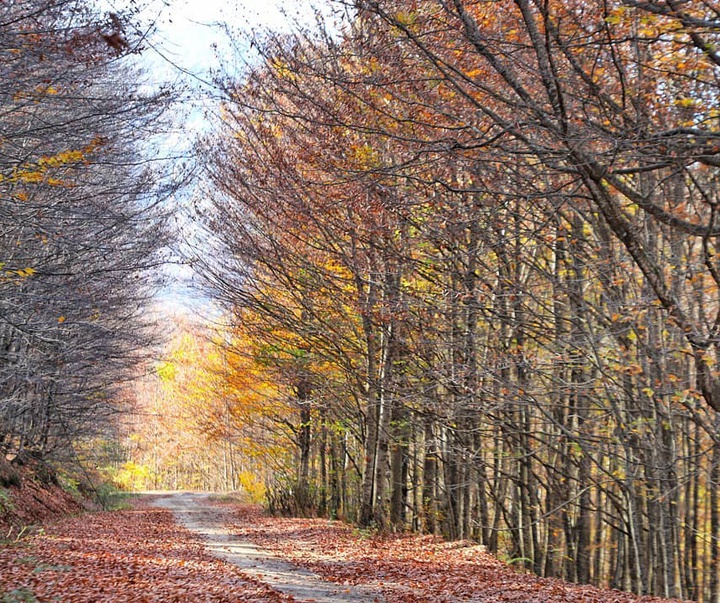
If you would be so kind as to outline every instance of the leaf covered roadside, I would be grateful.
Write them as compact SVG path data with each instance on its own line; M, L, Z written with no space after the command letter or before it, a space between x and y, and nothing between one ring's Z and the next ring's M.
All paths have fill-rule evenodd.
M150 507L147 501L135 501L133 508L121 511L85 514L48 524L36 536L0 547L0 601L23 601L81 603L129 602L288 603L294 600L243 574L240 569L212 557L192 534L174 522L171 511ZM518 573L469 542L446 542L430 536L378 536L356 530L338 521L268 517L257 506L224 504L222 511L233 511L232 533L275 552L281 557L314 571L327 580L344 584L374 584L384 592L386 603L446 603L461 601L491 603L598 603L659 603L667 599L642 597Z
M146 501L136 501L131 509L121 511L85 514L46 525L37 536L12 544L0 545L0 601L61 601L68 603L140 602L145 603L175 602L220 603L288 603L295 599L275 592L265 585L242 574L240 570L211 556L189 532L175 523L170 511L150 507Z
M48 473L43 474L43 468L39 463L31 468L21 468L13 467L0 456L0 544L3 539L10 540L16 538L28 529L27 527L41 521L48 521L79 513L84 509L92 507L92 502L72 496L57 483L57 478Z
M455 603L459 601L491 603L666 603L671 600L657 597L642 597L623 592L567 583L557 579L539 578L533 575L520 573L483 551L482 547L470 542L447 542L432 536L400 535L379 536L357 530L341 522L321 519L278 518L265 516L259 507L245 505L234 508L233 533L275 553L285 559L314 571L326 580L347 584L373 584L381 587L387 603Z

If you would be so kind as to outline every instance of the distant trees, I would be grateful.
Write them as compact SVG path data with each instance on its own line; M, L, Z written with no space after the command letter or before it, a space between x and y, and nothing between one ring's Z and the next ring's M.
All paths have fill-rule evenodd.
M359 2L357 15L340 33L269 39L262 48L264 61L241 82L230 82L216 141L208 143L209 173L217 192L202 212L215 249L201 272L245 336L256 364L281 395L294 400L296 474L292 492L310 498L317 509L385 529L413 529L472 539L538 573L648 593L714 602L720 600L720 441L718 437L718 329L717 200L719 137L717 95L719 15L707 3L530 1L454 2Z
M119 486L140 489L195 489L221 491L243 490L253 502L261 502L272 475L292 468L292 461L286 450L292 438L292 430L286 424L289 413L281 400L269 405L265 399L276 393L273 385L265 382L248 356L231 351L227 340L232 340L236 348L242 348L244 343L228 334L224 337L207 326L199 326L194 319L175 315L173 321L177 327L159 355L161 359L154 374L145 375L133 384L133 395L136 401L133 412L124 418L122 436L118 440L123 450L114 466L108 467L107 475Z
M135 41L124 15L103 16L89 3L47 0L14 0L0 5L0 346L0 453L14 455L25 453L65 458L77 439L102 432L119 409L117 395L132 374L152 336L145 310L155 289L153 274L157 275L169 234L160 203L167 178L159 175L142 147L159 130L168 99L164 91L144 92L139 86L136 68L127 58Z

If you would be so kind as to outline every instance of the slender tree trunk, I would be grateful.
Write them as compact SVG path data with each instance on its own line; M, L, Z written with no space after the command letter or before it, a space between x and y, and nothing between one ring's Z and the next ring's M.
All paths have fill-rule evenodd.
M408 444L410 437L410 431L406 411L399 406L395 404L393 422L395 426L391 454L391 485L392 489L390 513L390 522L392 526L404 529L407 517L406 511L408 504L408 468L409 456Z
M438 518L437 491L438 469L437 464L440 451L438 449L434 432L432 419L429 416L425 418L424 427L424 443L425 447L423 471L424 478L422 495L423 503L424 530L432 534L439 534Z
M710 478L708 487L710 492L710 549L709 572L710 576L709 591L709 603L720 603L720 497L719 493L720 489L720 443L716 439L713 443L713 447L711 459ZM715 421L717 429L719 421Z
M379 445L381 399L378 372L378 357L379 351L378 338L370 314L376 303L377 293L376 286L372 281L368 288L368 299L364 305L366 309L362 317L366 348L366 366L367 374L366 395L367 403L365 413L366 430L364 446L364 464L361 491L361 498L358 522L362 526L366 527L372 525L375 519L376 479L378 460L378 443Z

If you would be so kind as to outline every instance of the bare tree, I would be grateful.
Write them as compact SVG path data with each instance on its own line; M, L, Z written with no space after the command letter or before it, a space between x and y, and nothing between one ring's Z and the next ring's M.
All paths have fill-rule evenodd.
M122 17L113 14L105 19L82 2L5 2L0 10L0 51L5 75L0 93L0 187L2 191L0 257L3 272L0 314L0 449L11 454L61 455L71 451L76 438L99 432L119 410L117 393L142 357L152 335L145 310L155 289L169 234L162 205L166 180L146 158L142 138L158 130L168 100L165 92L145 94L138 89L136 71L122 59L128 44L111 44L108 37L125 41Z

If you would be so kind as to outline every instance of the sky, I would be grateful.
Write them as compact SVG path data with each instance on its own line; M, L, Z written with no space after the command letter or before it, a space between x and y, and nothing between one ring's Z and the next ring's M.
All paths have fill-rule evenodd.
M226 69L233 70L233 63L238 60L231 48L231 41L225 33L226 26L236 33L234 40L243 51L239 61L251 61L252 57L247 41L252 35L269 29L275 31L289 31L298 23L310 24L313 18L310 0L154 0L144 14L146 20L155 23L157 30L149 42L149 47L143 54L144 69L152 83L183 82L192 87L192 91L178 109L179 125L175 133L166 139L167 148L172 152L183 152L183 147L189 145L195 135L203 132L207 128L206 111L213 111L218 95L212 84L213 74ZM164 312L170 314L196 312L209 303L199 292L192 289L192 268L179 265L168 267L168 276L178 281L163 291L159 300ZM192 229L192 222L181 216L179 226L187 232ZM186 190L183 195L196 194ZM176 202L182 204L183 200L179 197Z
M218 62L229 54L229 42L221 28L225 24L240 35L268 29L279 31L288 31L297 23L311 23L312 17L311 0L167 0L154 0L147 12L148 17L157 19L158 31L154 45L161 57L156 56L158 70L171 72L174 64L201 77L210 69L219 67Z

